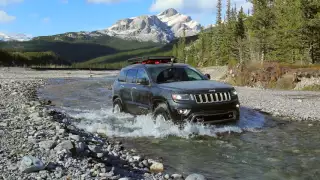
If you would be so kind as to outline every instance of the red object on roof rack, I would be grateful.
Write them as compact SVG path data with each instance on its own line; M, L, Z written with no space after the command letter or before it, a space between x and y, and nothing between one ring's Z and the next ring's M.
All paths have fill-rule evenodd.
M132 64L153 64L170 63L175 63L175 57L171 56L151 56L147 57L138 57L129 59L128 62Z

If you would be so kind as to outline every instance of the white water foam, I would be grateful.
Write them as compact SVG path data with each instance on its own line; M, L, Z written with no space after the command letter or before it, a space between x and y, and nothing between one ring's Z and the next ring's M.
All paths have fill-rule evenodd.
M230 126L222 125L214 126L216 125L209 125L190 123L186 123L183 128L180 129L178 125L175 125L171 122L167 122L159 120L154 121L151 117L151 115L143 115L135 117L129 114L122 113L116 114L112 113L111 107L108 109L92 110L70 109L64 108L64 111L74 118L80 119L82 120L76 123L78 127L93 133L100 133L108 136L125 137L149 137L162 138L170 136L175 136L187 138L195 134L198 135L216 137L218 133L241 133L244 131L250 131L255 132L264 125L264 116L256 111L244 108L241 109L241 117L238 123Z

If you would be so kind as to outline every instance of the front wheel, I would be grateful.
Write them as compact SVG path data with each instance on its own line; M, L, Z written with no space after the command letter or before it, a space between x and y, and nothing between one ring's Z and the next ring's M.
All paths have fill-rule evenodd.
M161 103L159 104L158 104L156 108L154 110L153 114L153 118L155 121L158 120L165 121L169 121L171 119L170 116L168 108L166 104L165 103Z
M113 105L113 113L118 113L123 112L123 107L120 99L118 98L114 100Z

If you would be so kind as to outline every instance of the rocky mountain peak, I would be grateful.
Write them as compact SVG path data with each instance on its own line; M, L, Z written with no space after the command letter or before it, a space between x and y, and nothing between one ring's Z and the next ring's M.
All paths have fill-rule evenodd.
M173 8L170 8L166 10L159 14L159 16L167 16L165 17L173 16L179 13L178 12L177 10Z
M76 38L84 36L89 37L97 37L105 35L117 37L124 39L136 40L141 41L147 41L160 42L167 43L178 37L182 37L184 30L186 36L191 36L196 34L200 32L201 26L198 22L194 21L191 17L180 13L174 8L170 8L157 15L141 15L134 17L121 19L117 21L111 26L105 29L90 32L86 32L64 33L69 38ZM6 41L14 39L22 41L32 39L21 35L15 35L14 38L0 33L0 41ZM54 40L61 40L61 36L57 36Z

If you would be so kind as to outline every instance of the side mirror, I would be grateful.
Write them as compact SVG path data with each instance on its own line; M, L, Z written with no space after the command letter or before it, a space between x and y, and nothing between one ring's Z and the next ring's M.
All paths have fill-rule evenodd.
M208 79L212 79L211 78L210 74L205 74L205 75Z
M149 85L149 80L148 82L147 78L139 78L141 79L137 79L137 84L144 85Z

